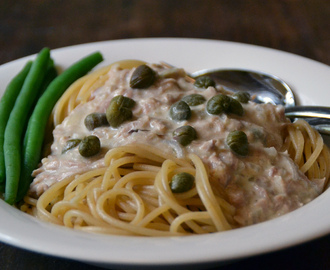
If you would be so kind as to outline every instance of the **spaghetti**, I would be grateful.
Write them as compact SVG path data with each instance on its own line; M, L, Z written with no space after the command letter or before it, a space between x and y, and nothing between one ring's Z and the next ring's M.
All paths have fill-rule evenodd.
M162 147L154 147L149 144L133 141L133 144L128 141L109 148L101 165L69 175L49 187L37 200L32 195L26 196L22 210L34 215L43 220L68 227L90 232L110 234L156 236L168 236L209 233L226 230L245 225L239 221L243 217L236 217L239 203L238 193L226 194L230 189L236 189L243 180L247 183L254 177L234 175L226 176L232 168L226 169L217 168L215 172L198 154L177 150L176 155L162 150ZM324 190L328 185L330 153L321 136L303 120L290 123L283 121L281 136L281 153L287 152L293 161L310 180L310 190L316 190L314 182ZM141 65L140 61L123 61L98 70L76 81L65 93L54 108L52 120L55 126L59 126L75 110L94 99L95 92L106 83L113 68L122 69ZM172 177L179 172L187 172L195 177L194 187L187 192L174 194L169 185ZM229 184L227 189L214 182L215 175L222 179L236 179L235 186ZM248 158L244 162L239 159L230 166L246 167L264 166L264 162L252 165ZM219 155L229 155L229 160L235 158L228 153L221 150ZM127 134L138 133L139 129L130 129ZM166 85L173 84L174 80L171 76ZM269 170L277 173L277 169L273 166ZM271 156L276 161L280 156ZM281 154L281 158L287 160L286 156ZM272 203L276 203L280 194ZM284 172L283 178L289 176ZM251 220L256 219L253 213Z
M54 185L44 192L35 204L34 214L43 220L77 229L86 230L90 232L101 232L131 235L163 236L180 235L195 233L206 233L230 229L231 225L227 221L234 212L234 208L220 197L215 196L209 184L207 175L204 165L198 157L192 154L186 159L178 159L173 156L164 155L159 149L141 145L119 147L111 150L105 156L105 167L87 172L76 177L72 176ZM169 180L175 174L184 171L195 175L196 185L192 190L183 194L175 195L170 191Z

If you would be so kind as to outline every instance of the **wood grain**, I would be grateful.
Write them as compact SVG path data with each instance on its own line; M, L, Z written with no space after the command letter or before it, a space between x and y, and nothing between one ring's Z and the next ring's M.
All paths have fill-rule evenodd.
M269 1L259 0L248 1L244 0L168 0L156 1L152 0L114 1L101 0L95 1L45 1L41 0L25 1L21 0L15 1L4 0L0 4L0 31L1 35L0 56L0 64L37 52L46 45L54 48L96 41L131 38L150 37L185 37L227 40L269 47L293 53L310 58L329 65L330 61L329 49L330 45L330 25L329 21L330 5L327 0L273 0Z

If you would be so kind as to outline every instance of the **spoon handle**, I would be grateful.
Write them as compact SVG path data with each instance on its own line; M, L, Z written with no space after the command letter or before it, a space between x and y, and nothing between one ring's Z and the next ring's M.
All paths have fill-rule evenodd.
M285 108L285 115L289 118L315 118L330 119L330 107L314 106L295 106L293 107L289 107Z
M285 108L285 114L288 118L292 119L297 118L303 118L320 133L324 135L330 135L330 107L314 106L296 106L294 107L289 107Z

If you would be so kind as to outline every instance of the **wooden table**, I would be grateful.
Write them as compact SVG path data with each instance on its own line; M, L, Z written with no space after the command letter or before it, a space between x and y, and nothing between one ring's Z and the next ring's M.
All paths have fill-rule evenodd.
M328 65L330 64L330 25L329 21L330 5L329 0L235 0L166 0L160 1L148 0L130 1L82 0L60 1L47 1L1 0L0 5L0 64L28 55L36 53L45 45L52 49L65 46L97 41L131 38L154 37L186 37L233 41L273 48L310 58ZM281 251L246 259L217 268L219 269L330 269L330 235L317 240ZM37 254L0 243L0 269L6 270L43 269L51 270L80 269L99 269L99 268L68 260Z

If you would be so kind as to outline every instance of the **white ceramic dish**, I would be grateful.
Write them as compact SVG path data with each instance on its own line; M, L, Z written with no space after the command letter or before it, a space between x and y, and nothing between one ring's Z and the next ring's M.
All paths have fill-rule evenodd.
M244 228L215 234L175 238L154 238L96 235L79 232L42 222L23 213L0 200L0 241L12 245L37 252L82 261L107 267L120 268L182 266L189 266L200 267L211 264L224 262L280 249L301 243L330 233L330 216L327 209L330 204L330 189L309 204L291 213L270 221ZM323 64L298 56L287 53L261 47L228 42L191 39L139 39L108 41L81 45L52 50L52 56L58 65L65 68L82 57L97 50L101 51L105 59L102 65L124 59L137 59L153 62L165 61L179 67L183 67L190 72L206 68L229 67L253 69L271 73L285 80L294 90L302 104L311 104L328 105L330 94L327 90L330 83L330 68ZM0 66L0 88L3 90L9 81L32 55Z

